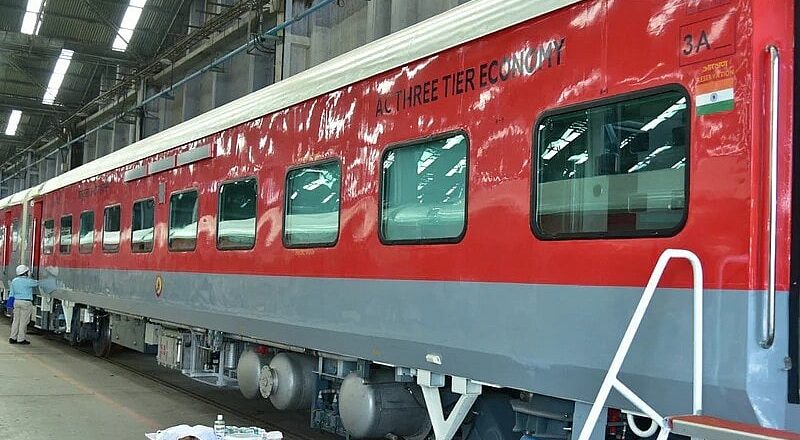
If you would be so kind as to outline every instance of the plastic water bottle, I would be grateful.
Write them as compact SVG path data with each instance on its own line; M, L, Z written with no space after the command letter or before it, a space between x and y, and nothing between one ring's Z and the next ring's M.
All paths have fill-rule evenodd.
M222 414L219 414L214 422L214 431L215 435L218 439L223 440L225 436L226 426Z

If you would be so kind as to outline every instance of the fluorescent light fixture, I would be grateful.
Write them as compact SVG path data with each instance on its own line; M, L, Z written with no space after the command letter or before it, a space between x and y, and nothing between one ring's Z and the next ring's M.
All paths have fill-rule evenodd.
M49 81L48 86L43 98L42 103L48 105L53 105L57 96L62 83L71 61L74 51L66 49L62 49L52 73Z
M15 136L17 128L21 118L22 112L19 110L12 110L5 133L6 135L11 136Z
M648 166L655 157L660 153L667 150L671 149L673 145L665 145L658 148L651 153L644 159L638 163L627 170L628 173L631 173L639 171L644 168Z
M38 35L41 25L41 13L47 1L42 0L28 0L21 28L22 33L30 35Z
M112 45L112 50L116 51L125 52L128 46L147 0L130 0L129 5L124 15L118 32Z
M550 143L542 155L542 160L549 160L556 156L559 152L573 141L582 135L586 128L583 128L570 126L565 131L560 138Z
M134 29L138 22L141 15L142 9L135 7L129 7L126 12L120 25L120 29Z
M643 131L651 131L663 122L671 118L678 112L682 110L686 109L686 98L682 97L667 109L658 116L643 126L640 130Z

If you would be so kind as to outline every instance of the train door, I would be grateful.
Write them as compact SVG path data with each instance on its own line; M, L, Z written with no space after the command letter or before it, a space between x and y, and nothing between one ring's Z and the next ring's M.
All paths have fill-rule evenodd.
M10 235L11 211L6 211L0 218L0 263L2 266L2 275L5 280L10 280L7 276L8 268L10 265L10 247L8 243L9 241Z
M27 213L25 249L26 254L23 261L31 268L31 277L38 278L39 271L39 262L41 254L42 225L42 207L43 203L40 198L39 200L31 200L28 204L29 208Z
M16 273L14 273L16 265L20 264L21 240L20 227L20 219L19 215L13 215L12 213L9 223L9 238L7 241L9 245L9 258L6 271L6 275L9 280L13 279Z

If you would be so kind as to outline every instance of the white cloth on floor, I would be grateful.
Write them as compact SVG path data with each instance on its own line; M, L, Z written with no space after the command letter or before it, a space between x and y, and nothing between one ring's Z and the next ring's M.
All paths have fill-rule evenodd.
M177 440L191 436L201 440L217 440L217 438L212 427L200 425L191 426L187 425L179 425L159 431L156 435L156 440Z

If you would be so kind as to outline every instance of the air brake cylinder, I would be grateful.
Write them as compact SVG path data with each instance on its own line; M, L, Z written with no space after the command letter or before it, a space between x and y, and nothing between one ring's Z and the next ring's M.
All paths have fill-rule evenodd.
M354 438L385 438L390 434L407 438L421 437L430 430L427 411L423 404L423 398L417 385L390 381L382 382L366 382L354 372L344 379L340 389L339 409L342 422L349 435Z
M316 363L314 358L300 354L283 352L278 354L270 361L269 366L262 367L259 382L259 389L262 396L269 399L275 408L281 410L310 409L316 396L316 377L314 370Z
M240 356L237 365L237 376L239 388L244 397L251 399L258 397L260 394L260 385L262 368L267 367L273 356L269 355L261 355L252 350L244 350Z

